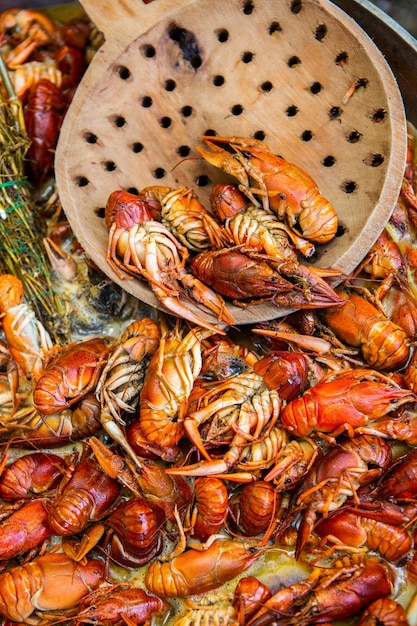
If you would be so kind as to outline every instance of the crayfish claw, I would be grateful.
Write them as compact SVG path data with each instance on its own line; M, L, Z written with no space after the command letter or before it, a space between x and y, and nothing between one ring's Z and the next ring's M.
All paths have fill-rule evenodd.
M179 317L187 320L199 326L201 326L216 333L224 335L225 331L218 325L214 325L202 318L180 302L179 298L170 296L153 286L152 289L157 297L158 300L163 306L167 310L171 313Z
M77 275L77 264L75 260L71 255L64 252L52 239L47 237L43 239L44 246L49 260L55 272L65 280L70 281L75 279Z
M100 440L95 437L92 437L87 441L92 450L100 466L106 473L106 474L112 478L116 478L125 465L123 460L119 456L112 453Z
M224 137L203 135L199 137L206 142L206 143L212 145L214 148L219 149L215 144L215 142L222 143L227 143L234 148L238 146L240 148L244 148L255 147L261 149L270 151L271 149L264 141L256 139L252 137L236 136Z
M234 324L235 321L233 316L227 309L225 302L221 296L211 289L207 287L204 283L190 273L185 273L181 275L181 282L185 289L190 292L193 300L203 305L217 315L218 319L229 325ZM199 325L202 325L200 320Z
M296 306L299 308L319 308L337 306L343 305L343 301L333 288L321 277L320 272L301 264L291 264L282 265L280 268L284 276L291 277L299 288L299 291L294 290L291 294L276 294L272 300L277 304L287 306Z
M236 154L222 148L221 148L211 141L212 137L209 139L205 138L205 142L212 152L196 145L196 149L204 159L208 163L235 177L244 187L246 190L249 186L249 177L244 166L240 162Z
M204 461L191 465L175 468L167 468L165 472L171 475L188 476L211 476L228 472L229 467L226 462L221 459L217 459L219 460Z

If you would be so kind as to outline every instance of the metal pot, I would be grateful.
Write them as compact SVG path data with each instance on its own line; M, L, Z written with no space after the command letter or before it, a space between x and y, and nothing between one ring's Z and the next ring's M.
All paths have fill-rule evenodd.
M417 40L394 20L368 0L333 0L335 4L351 16L368 34L384 55L396 78L404 100L407 119L417 127Z

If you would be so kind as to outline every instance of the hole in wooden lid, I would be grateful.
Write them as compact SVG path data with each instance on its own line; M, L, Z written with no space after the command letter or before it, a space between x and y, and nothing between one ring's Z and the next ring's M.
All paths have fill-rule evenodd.
M245 1L242 6L242 12L246 15L251 15L255 8L254 2L253 4L252 0L245 0Z
M221 75L215 75L213 79L213 85L217 87L222 86L225 82L225 78Z
M289 58L287 63L290 68L292 68L296 67L301 64L301 60L298 56L294 55Z
M181 114L185 117L189 117L192 115L193 111L192 107L188 105L186 105L181 108Z
M372 115L372 121L376 123L380 123L384 121L386 116L386 112L383 108L379 108L374 111Z
M316 81L310 85L310 92L315 95L319 93L322 89L322 86L320 82Z
M354 181L348 180L350 181L344 181L341 186L341 188L345 193L350 194L356 191L357 187L357 183Z
M167 79L164 84L164 87L166 91L171 91L175 90L176 86L176 84L175 80L171 79Z
M249 63L253 60L255 56L253 52L249 51L246 51L242 54L241 58L244 64L245 63Z
M118 67L117 65L116 71L118 75L122 80L126 80L130 78L131 74L130 69L127 67L123 65L119 65Z
M195 182L199 187L203 187L208 185L210 181L207 175L201 175L197 177Z
M115 115L117 116L113 116L112 121L115 126L119 128L123 127L126 123L126 119L123 116L119 115Z
M346 138L349 143L357 143L360 139L362 137L362 133L356 130L353 130L348 134Z
M227 29L221 28L216 31L217 38L220 43L223 43L227 41L229 37L229 31L228 33Z
M142 107L146 108L150 108L152 106L153 102L152 97L148 96L143 96L140 102Z
M167 116L163 116L160 120L159 122L161 127L167 129L165 128L169 128L171 126L172 122L171 118Z
M177 148L177 153L182 157L186 157L190 154L191 148L187 145L182 145Z
M332 106L329 111L329 115L330 119L336 119L340 117L342 113L342 109L341 108L337 106Z
M336 55L335 60L336 65L342 67L347 63L348 59L348 54L346 51L342 51Z
M272 82L268 80L263 82L260 87L263 92L269 92L272 90L273 86Z
M313 132L310 130L304 130L301 134L301 139L306 142L310 141L313 137Z
M144 147L142 143L140 142L134 142L131 146L131 150L135 153L140 153L143 149Z
M299 14L302 9L302 4L301 0L292 0L290 6L290 11L294 14Z
M279 22L277 21L273 21L269 26L269 27L268 31L270 35L272 35L278 32L282 32L282 28Z
M96 216L103 219L105 216L105 207L99 207L95 209L94 212Z
M384 162L384 158L382 154L376 153L378 154L373 154L367 155L369 156L364 159L364 163L369 166L374 167L379 167Z
M156 55L156 51L153 45L149 44L143 44L145 45L141 46L140 50L143 56L147 58L152 58Z
M98 139L97 135L96 135L93 133L88 131L84 134L84 138L86 142L90 144L94 144L97 143Z
M329 156L324 157L322 161L322 164L326 167L330 167L334 165L336 161L335 157L331 155L327 155Z
M243 106L239 104L236 104L231 107L231 111L232 115L237 116L241 115L243 112Z
M295 105L291 105L287 107L286 112L286 113L288 117L292 117L296 115L297 114L299 110L297 106Z
M327 34L327 27L325 23L318 25L315 30L314 33L315 38L319 41L323 40Z

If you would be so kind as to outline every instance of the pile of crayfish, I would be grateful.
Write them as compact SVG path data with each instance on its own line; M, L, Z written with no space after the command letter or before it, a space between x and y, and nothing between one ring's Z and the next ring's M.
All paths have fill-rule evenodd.
M68 223L57 223L44 242L72 310L72 341L56 346L26 299L19 278L0 274L0 613L3 625L26 624L37 626L95 624L104 626L146 624L244 626L335 624L417 626L417 291L415 278L417 218L415 132L410 128L408 159L398 203L385 229L354 274L332 288L338 271L312 267L301 261L337 234L337 215L309 175L271 153L266 143L240 137L206 137L200 156L238 181L214 186L210 213L203 208L190 188L147 187L135 195L119 189L110 195L105 215L109 231L108 261L119 276L146 279L168 314L142 309L105 286L89 285L79 275L83 251L60 245L72 236ZM52 171L50 158L61 120L86 63L85 48L94 28L83 19L61 28L36 11L11 10L0 15L0 46L29 121L42 121L46 103L54 136L35 130L30 177L39 186ZM294 310L283 318L236 330L224 296L242 307L267 300Z
M298 257L310 258L316 251L315 246L326 243L335 237L338 227L337 213L327 199L322 196L315 181L307 172L275 155L265 142L253 138L205 136L204 140L211 150L196 147L204 159L237 179L238 184L219 183L212 189L209 212L201 203L191 188L145 187L135 194L122 190L114 190L108 198L105 210L105 220L109 230L106 260L120 279L146 279L159 303L168 311L212 330L220 324L230 325L235 322L223 297L242 307L269 301L280 307L309 309L339 306L343 302L328 281L342 276L340 270L309 266Z
M414 273L417 198L415 194L414 135L410 133L410 154L400 197L389 223L356 272L334 290L336 299L332 306L298 308L284 317L247 328L195 323L186 316L175 318L157 311L124 320L114 332L99 333L56 346L26 300L18 277L0 275L1 352L0 473L0 611L4 624L54 625L168 623L177 626L208 624L243 626L334 624L417 624L415 589L417 582L417 354L415 347L417 312ZM109 204L107 219L115 224L119 201L124 209L138 206L137 201L116 194ZM113 247L118 248L127 239L119 224ZM160 203L153 190L146 203L160 211Z
M62 24L42 11L17 8L12 8L0 13L0 52L15 92L22 104L26 130L31 142L27 156L27 177L35 187L39 188L54 175L54 153L62 121L80 81L95 51L102 43L101 36L86 14L82 13ZM0 89L5 89L0 79Z

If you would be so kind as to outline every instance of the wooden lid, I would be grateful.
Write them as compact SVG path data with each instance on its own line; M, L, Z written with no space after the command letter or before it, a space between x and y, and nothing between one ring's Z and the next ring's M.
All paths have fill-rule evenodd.
M406 122L402 100L394 77L383 56L360 26L328 0L154 0L147 5L137 0L82 0L81 4L106 37L105 43L95 56L80 85L64 121L56 154L56 179L63 208L77 238L89 256L105 274L144 302L159 306L148 285L138 280L119 280L105 261L108 233L104 218L104 207L110 193L117 189L133 191L151 185L193 188L202 203L208 208L211 186L228 178L201 159L194 146L203 145L198 137L208 134L262 137L275 153L305 169L317 182L321 192L336 207L342 234L319 248L313 265L337 268L346 274L354 270L382 231L391 214L400 190L406 159ZM289 311L264 303L245 309L229 306L238 325L277 317Z

